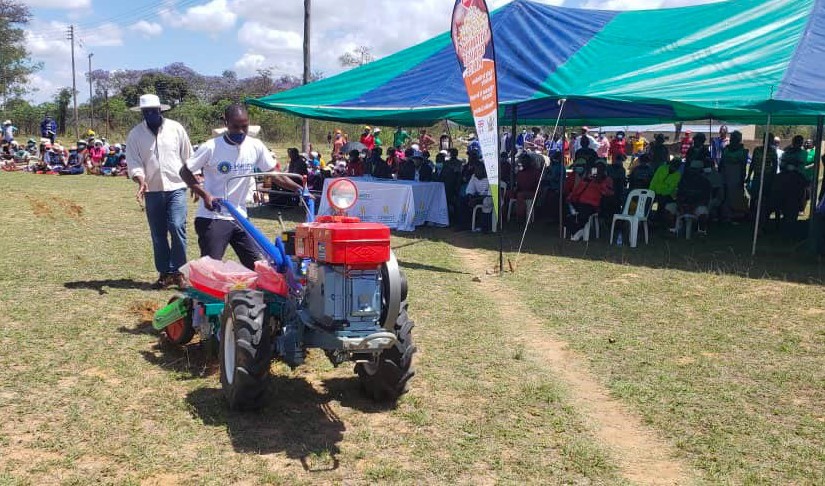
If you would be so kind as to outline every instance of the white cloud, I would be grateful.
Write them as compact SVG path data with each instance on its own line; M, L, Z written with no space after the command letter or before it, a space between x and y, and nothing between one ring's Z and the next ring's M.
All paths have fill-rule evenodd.
M228 9L227 0L213 0L207 3L188 8L182 13L171 7L165 7L160 10L159 14L162 20L167 24L173 27L194 31L213 33L223 32L234 27L238 17L236 13Z
M25 0L22 2L31 8L40 8L63 9L71 10L78 9L83 9L91 7L91 0Z
M123 29L119 26L113 23L108 22L92 28L82 29L77 29L77 35L81 43L86 47L114 47L123 45Z
M35 91L28 96L34 101L39 102L50 100L61 87L72 87L71 46L65 34L69 27L67 23L55 21L42 21L35 18L26 28L26 46L33 61L43 63L43 70L31 76L29 85ZM76 76L79 92L78 101L83 102L88 96L88 90L83 89L87 65L84 61L89 52L98 47L104 48L121 46L123 42L122 29L111 23L105 23L93 28L76 30L78 42L75 47L75 52L77 71Z
M145 20L140 20L128 28L132 31L140 34L144 37L147 38L160 35L163 33L163 27L158 23L153 22L149 22Z
M243 77L252 75L257 72L257 70L266 68L266 59L263 55L250 53L246 53L234 64L234 68L239 75Z

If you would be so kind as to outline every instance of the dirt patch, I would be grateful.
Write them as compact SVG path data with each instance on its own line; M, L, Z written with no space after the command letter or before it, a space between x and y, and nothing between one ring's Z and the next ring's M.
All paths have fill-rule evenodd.
M64 212L70 217L74 219L82 219L84 212L84 207L71 200L62 198L57 199L59 205L63 208Z
M48 203L42 200L34 198L30 196L26 196L26 198L29 203L33 213L35 216L48 219L54 219L53 213Z
M132 302L127 308L127 311L131 314L137 316L141 322L152 322L154 318L155 313L158 309L160 307L157 302L149 300Z
M644 425L642 419L619 401L611 397L609 391L587 370L585 358L570 350L568 343L553 336L534 315L518 294L503 284L499 277L484 276L490 268L484 255L459 246L456 250L471 272L475 275L480 288L490 299L501 302L507 302L507 322L519 322L523 340L528 356L541 362L553 369L559 379L567 385L572 403L583 416L597 437L619 458L619 468L622 475L633 483L655 485L690 484L695 476L689 467L676 459L676 450L655 432Z

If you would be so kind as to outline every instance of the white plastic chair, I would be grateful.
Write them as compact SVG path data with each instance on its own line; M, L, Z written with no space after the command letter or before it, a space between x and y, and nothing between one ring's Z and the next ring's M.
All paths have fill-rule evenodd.
M478 205L474 206L472 215L471 228L472 231L475 231L476 226L476 222L477 212L483 210L483 204ZM500 201L503 201L504 194L506 194L507 184L506 182L501 181L499 182L500 190ZM498 218L492 218L492 226L491 228L494 233L497 231Z
M592 230L595 234L596 239L600 239L600 222L598 213L593 213L589 218L583 229L583 241L589 241ZM566 226L563 230L563 236L565 240L568 236Z
M635 189L629 193L624 205L623 213L614 215L610 235L610 241L612 245L617 221L627 221L630 225L630 246L634 249L637 245L640 224L643 225L645 234L645 243L649 245L649 232L648 219L655 197L655 192L647 189ZM631 202L636 197L638 201L633 214L629 214Z
M508 222L512 217L512 213L514 208L517 203L517 199L510 199L508 207L507 216ZM533 198L525 200L528 213L533 204ZM534 207L530 217L531 222L535 222L535 209Z
M697 221L697 229L698 227L698 217L693 214L683 214L678 217L676 221L675 233L678 235L682 227L686 228L685 229L685 235L687 240L691 239L693 223Z

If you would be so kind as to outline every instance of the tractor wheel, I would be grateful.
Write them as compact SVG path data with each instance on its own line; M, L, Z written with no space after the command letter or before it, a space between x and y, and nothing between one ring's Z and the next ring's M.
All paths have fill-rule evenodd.
M399 342L393 347L384 351L380 356L377 363L357 363L354 370L359 376L363 389L367 395L377 402L395 402L402 395L408 391L408 383L415 373L412 363L413 355L416 351L412 334L414 323L408 316L406 302L402 302L401 310L395 325L395 332Z
M270 374L270 365L273 351L271 330L265 323L266 306L261 291L240 290L228 293L221 321L221 329L219 354L222 388L231 410L255 409L260 407L265 394Z
M188 344L194 337L195 331L192 325L191 305L187 305L190 307L190 313L184 317L174 322L163 329L163 331L169 341L174 344L181 346ZM167 305L186 297L179 296L175 296L168 301Z

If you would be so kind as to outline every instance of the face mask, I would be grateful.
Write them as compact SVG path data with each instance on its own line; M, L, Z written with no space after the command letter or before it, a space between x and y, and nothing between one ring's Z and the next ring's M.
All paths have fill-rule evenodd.
M618 140L623 140L624 136L623 135L619 135L617 136Z
M437 170L442 170L444 164L442 163L436 163L435 165Z
M705 173L710 173L712 172L712 168L711 168L707 167L709 168L704 168L703 171Z
M577 167L574 169L575 173L576 173L580 175L584 173L584 168L582 167Z
M227 134L227 138L233 143L237 145L238 145L242 144L246 137L246 133L241 132L239 133L229 133Z
M147 110L142 113L145 121L150 129L155 130L161 126L163 121L163 118L159 110Z

